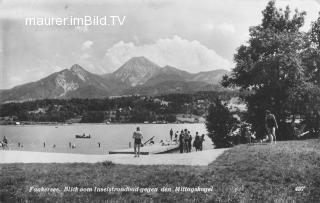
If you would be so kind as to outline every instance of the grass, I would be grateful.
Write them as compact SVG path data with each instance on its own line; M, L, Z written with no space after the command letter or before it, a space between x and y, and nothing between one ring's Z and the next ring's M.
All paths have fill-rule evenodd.
M15 201L24 202L320 202L320 140L307 140L305 141L294 141L280 142L276 144L251 146L241 145L228 150L208 166L203 167L185 166L145 166L117 165L110 162L91 164L80 163L68 164L0 164L0 202L11 202ZM213 187L213 191L205 193L201 192L136 192L62 192L58 193L52 192L45 192L39 193L29 192L30 186L37 187L53 187L62 189L66 186L79 187L122 187L159 188L164 187L173 188L181 186L190 187ZM303 191L295 191L298 186L305 186Z

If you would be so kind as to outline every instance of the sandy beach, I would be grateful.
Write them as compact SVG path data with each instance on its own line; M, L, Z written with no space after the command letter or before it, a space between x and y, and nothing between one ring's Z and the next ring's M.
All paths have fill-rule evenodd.
M4 150L0 151L0 163L77 163L81 162L86 163L93 163L106 161L110 161L117 164L144 165L203 165L201 166L207 165L213 161L227 149L211 149L213 150L208 150L196 152L180 154L169 154L147 155L135 157L131 154L93 155L62 153L31 152L27 151L8 151Z

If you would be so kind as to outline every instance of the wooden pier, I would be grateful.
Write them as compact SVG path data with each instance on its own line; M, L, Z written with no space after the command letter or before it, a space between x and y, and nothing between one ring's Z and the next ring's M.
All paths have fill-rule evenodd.
M142 155L157 154L161 154L170 152L175 150L179 148L179 144L175 144L171 143L173 144L165 145L158 144L148 145L144 146L140 148L140 154ZM124 149L109 151L109 154L134 154L134 148L126 148L128 149Z

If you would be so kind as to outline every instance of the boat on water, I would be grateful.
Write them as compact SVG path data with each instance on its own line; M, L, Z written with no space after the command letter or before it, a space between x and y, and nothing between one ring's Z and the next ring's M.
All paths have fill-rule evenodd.
M75 138L87 138L87 139L91 138L91 137L90 133L89 135L82 134L84 135L75 135Z

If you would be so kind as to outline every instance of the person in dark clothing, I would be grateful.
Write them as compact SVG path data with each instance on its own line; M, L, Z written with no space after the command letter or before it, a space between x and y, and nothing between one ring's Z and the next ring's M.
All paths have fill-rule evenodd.
M179 137L179 149L180 153L183 153L184 145L184 134L182 130L181 131Z
M189 135L187 130L186 128L183 132L183 151L185 152L189 152L188 149L189 149L188 145L189 141Z
M267 133L268 139L269 137L269 142L275 141L273 142L276 143L276 136L275 132L277 128L278 130L278 125L275 117L271 112L270 110L266 110L265 122L265 126Z
M188 141L188 152L191 152L192 144L192 137L190 131L188 131L188 138L189 136Z
M170 133L170 140L172 141L173 134L173 130L171 128L169 135Z
M200 139L201 139L197 131L196 134L193 144L193 148L194 146L197 152L198 151L200 150Z

